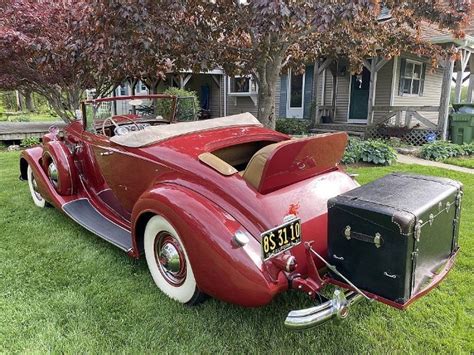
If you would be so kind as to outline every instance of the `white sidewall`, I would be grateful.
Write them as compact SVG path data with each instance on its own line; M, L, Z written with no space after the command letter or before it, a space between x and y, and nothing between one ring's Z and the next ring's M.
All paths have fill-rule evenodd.
M30 165L28 165L27 172L28 183L30 191L33 201L37 207L44 208L46 203L46 201L42 197L40 198L39 199L35 192L33 186L33 172Z
M159 288L163 292L171 298L182 303L186 303L191 300L196 290L196 283L188 256L183 243L177 232L167 220L161 216L153 216L148 222L145 229L144 244L145 254L148 266L149 269L154 281ZM167 282L160 271L155 258L154 251L154 245L155 239L159 233L165 231L174 237L180 243L186 259L186 280L179 286L174 286Z

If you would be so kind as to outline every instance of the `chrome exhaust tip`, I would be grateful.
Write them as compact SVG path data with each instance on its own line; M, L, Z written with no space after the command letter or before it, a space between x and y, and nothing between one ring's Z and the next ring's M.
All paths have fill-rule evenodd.
M291 329L299 330L309 328L323 323L335 317L342 319L346 318L349 313L349 307L363 299L362 295L352 291L349 291L345 293L340 290L335 290L332 299L316 306L310 308L299 310L290 311L285 321L285 326Z

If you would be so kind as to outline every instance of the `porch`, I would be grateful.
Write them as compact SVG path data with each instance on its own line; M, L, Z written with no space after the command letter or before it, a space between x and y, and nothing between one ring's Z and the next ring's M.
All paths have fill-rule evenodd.
M355 75L345 73L346 69L330 58L315 62L313 81L313 109L311 115L314 132L320 133L344 130L351 135L369 138L399 137L408 143L416 145L422 144L434 136L438 139L446 139L448 135L448 118L450 110L451 87L454 87L454 103L460 103L463 83L466 88L467 94L465 101L474 102L474 77L470 77L474 70L474 55L471 59L471 54L474 50L474 43L457 43L459 56L454 60L446 60L437 68L431 67L427 60L408 54L389 60L380 57L368 58L363 64L364 68L362 73ZM331 74L332 80L327 78L327 73Z
M368 139L368 138L385 139L392 137L399 138L405 142L412 145L422 145L435 136L437 140L441 138L442 133L438 126L440 106L373 106L374 120L374 124L358 123L317 123L311 131L314 133L325 133L341 131L345 131L351 136ZM325 114L330 114L330 108L324 106L320 108L327 113Z

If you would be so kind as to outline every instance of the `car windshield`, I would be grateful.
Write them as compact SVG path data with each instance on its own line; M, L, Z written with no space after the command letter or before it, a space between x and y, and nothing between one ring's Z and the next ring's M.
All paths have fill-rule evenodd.
M129 124L137 125L143 123L150 125L196 120L197 116L197 111L195 107L193 98L182 97L178 98L174 96L157 94L157 95L130 96L124 97L113 97L94 100L90 100L83 102L82 114L85 125L85 129L91 132L105 134L111 137L111 132L107 133L105 128L111 125L115 126Z

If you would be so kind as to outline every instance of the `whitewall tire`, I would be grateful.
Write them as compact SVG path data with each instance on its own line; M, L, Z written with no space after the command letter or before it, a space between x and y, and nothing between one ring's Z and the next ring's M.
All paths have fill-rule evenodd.
M27 172L28 183L30 191L33 201L37 207L43 208L46 206L46 202L39 192L38 189L37 183L30 165L28 165Z
M167 220L161 216L154 216L148 222L145 229L144 240L144 246L145 254L149 270L155 283L160 289L164 293L171 298L181 303L191 305L200 303L204 298L204 294L199 291L194 276L189 259L179 234Z

